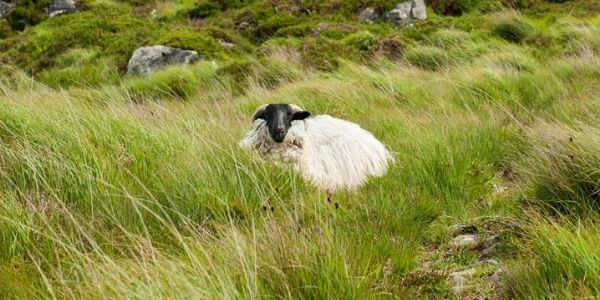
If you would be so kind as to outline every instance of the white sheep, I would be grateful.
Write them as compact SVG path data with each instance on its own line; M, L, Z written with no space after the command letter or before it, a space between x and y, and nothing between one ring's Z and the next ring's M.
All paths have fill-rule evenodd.
M325 115L309 118L310 113L293 104L266 104L257 108L252 117L254 125L245 138L240 141L240 146L255 150L262 157L275 159L291 165L302 175L304 179L327 191L328 201L331 202L332 193L342 189L355 190L364 184L370 176L380 176L384 175L389 164L393 159L385 146L370 133L354 123Z

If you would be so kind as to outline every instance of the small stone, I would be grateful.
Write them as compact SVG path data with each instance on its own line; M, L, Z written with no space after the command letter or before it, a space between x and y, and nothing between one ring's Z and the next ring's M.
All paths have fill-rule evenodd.
M45 11L48 16L48 17L52 17L68 13L74 12L78 9L74 0L53 0L48 7L45 8Z
M481 256L483 258L488 258L493 256L497 253L498 249L498 244L495 244L487 248L482 251Z
M455 237L449 243L451 247L456 248L474 249L478 247L480 242L478 236L474 234L464 234Z
M4 19L7 16L14 10L15 6L15 5L16 4L7 2L1 1L0 2L0 20Z
M464 284L468 283L467 282L467 277L469 277L475 274L476 270L474 268L470 268L462 271L454 272L449 275L451 290L452 288L453 292L458 294L467 289L471 287Z
M228 42L223 39L219 39L217 40L220 45L225 47L228 48L234 48L236 44Z
M493 246L500 242L500 236L496 234L495 234L486 238L484 242L484 248L488 248Z
M456 236L462 234L468 234L468 233L472 234L477 233L477 229L476 226L472 225L462 224L455 224L448 227L449 232L452 236Z
M497 260L490 258L488 259L483 259L477 262L476 264L479 265L499 265L499 262Z
M500 288L503 286L502 279L502 274L504 273L504 269L502 268L498 268L491 276L487 278L487 281L491 283L494 287L499 288Z

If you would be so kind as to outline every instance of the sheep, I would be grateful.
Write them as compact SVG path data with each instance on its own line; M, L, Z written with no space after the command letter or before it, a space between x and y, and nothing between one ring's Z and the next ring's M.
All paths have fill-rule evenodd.
M369 132L363 129L355 123L325 115L308 118L311 114L294 104L266 104L258 107L252 116L253 127L239 143L242 148L251 149L257 152L260 157L274 159L290 165L306 180L314 185L323 189L327 192L327 199L330 203L333 193L342 189L354 191L366 183L369 177L373 176L378 177L384 175L393 158L384 145Z

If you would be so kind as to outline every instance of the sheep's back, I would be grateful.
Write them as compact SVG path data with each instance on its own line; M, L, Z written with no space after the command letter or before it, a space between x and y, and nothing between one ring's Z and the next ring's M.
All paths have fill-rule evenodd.
M290 131L293 136L300 136L303 140L303 150L298 158L296 167L306 179L319 186L330 190L347 189L356 189L365 183L369 176L381 176L385 173L389 163L392 158L385 146L370 133L354 123L324 115L308 119L308 131L301 122L295 122Z

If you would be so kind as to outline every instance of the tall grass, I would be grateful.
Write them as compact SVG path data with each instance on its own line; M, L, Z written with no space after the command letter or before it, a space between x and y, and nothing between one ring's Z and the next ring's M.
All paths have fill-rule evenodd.
M598 154L599 64L592 34L564 41L559 54L545 60L527 46L529 35L516 43L495 39L493 28L485 36L454 30L439 31L430 38L408 44L403 61L370 61L368 66L340 59L329 61L329 52L317 58L337 66L323 73L305 64L306 54L321 50L318 37L306 50L274 43L264 46L264 56L165 69L147 78L128 77L94 80L70 86L58 82L87 73L77 62L97 62L93 50L79 50L61 56L74 69L48 70L47 86L16 69L2 67L0 85L0 298L112 299L183 298L281 298L290 299L437 298L452 297L446 274L458 268L475 267L476 252L447 253L447 225L459 222L474 223L490 231L487 220L503 220L525 230L509 233L517 250L497 254L509 270L504 279L508 297L539 298L549 292L556 297L594 297L598 292L597 247ZM386 143L397 159L384 177L371 179L358 193L341 192L333 196L340 208L327 203L325 193L308 184L287 167L259 160L236 145L250 125L248 117L257 105L270 102L295 102L315 114L329 114L356 122ZM366 52L377 42L369 32L361 31L342 41ZM587 55L575 55L569 50L573 43L586 44ZM597 21L586 22L584 32L596 30ZM165 19L178 12L164 10ZM494 185L503 185L505 192L495 191ZM56 72L67 75L50 80ZM563 30L549 26L548 32Z

